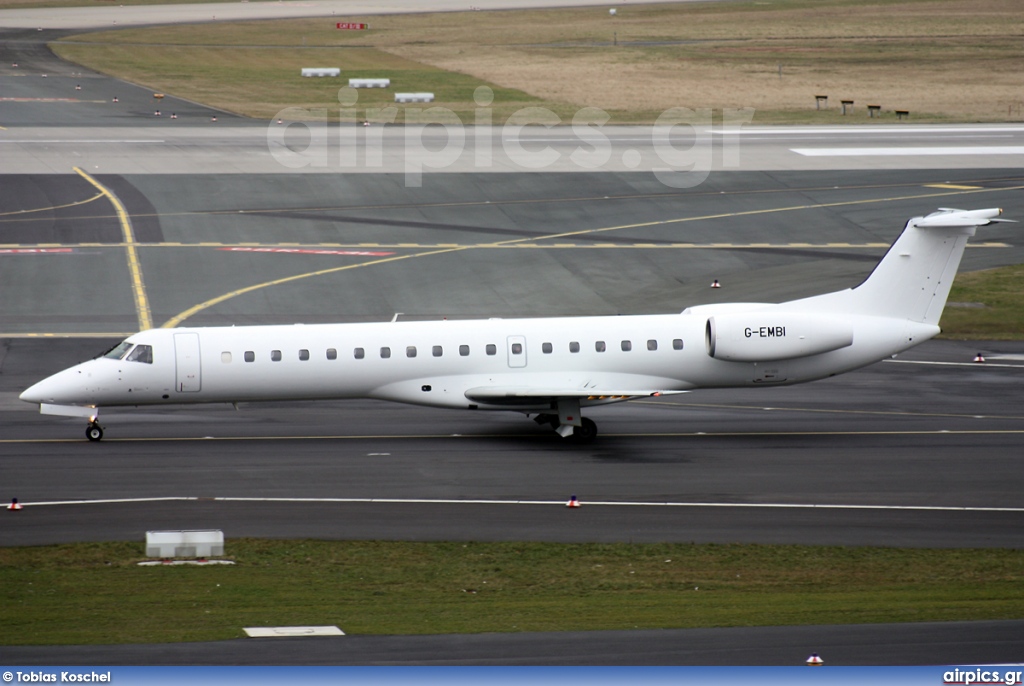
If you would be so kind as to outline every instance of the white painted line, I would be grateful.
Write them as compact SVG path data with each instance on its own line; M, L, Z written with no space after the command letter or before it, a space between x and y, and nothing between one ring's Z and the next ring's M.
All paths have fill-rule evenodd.
M952 506L912 506L890 505L768 503L665 502L592 501L588 500L584 504L592 506L628 507L735 508L806 509L873 510L954 511L993 512L1024 512L1024 507L1016 508ZM258 498L214 498L219 501L292 502L324 502L390 504L444 504L527 505L553 505L564 506L565 501L493 500L420 499L390 499L376 498L372 499Z
M532 142L562 142L579 143L585 140L579 137L546 137L523 135L512 137L503 137L502 141L509 141L529 143ZM621 137L613 134L606 136L609 141L613 143L624 142L640 142L653 143L652 136L642 137ZM690 141L694 136L685 134L673 137L681 141Z
M243 629L249 637L298 637L321 636L344 636L345 634L336 626L296 626L292 627L248 627Z
M175 501L253 502L270 503L372 504L463 505L496 505L565 506L565 500L521 500L382 498L222 497L188 497L171 497L40 502L21 502L24 507L56 505L78 505ZM818 509L841 510L994 512L1024 513L1024 507L935 506L927 505L885 505L806 503L687 502L597 501L583 500L587 506L624 507L717 508Z
M234 565L235 561L225 560L146 560L138 563L138 566L150 567L153 566L200 566L223 565Z
M76 505L85 504L113 504L136 503L153 502L176 501L189 501L200 500L200 498L194 497L151 497L149 498L98 499L92 500L47 501L33 503L33 505L46 506Z
M981 368L989 367L998 368L1009 368L1024 369L1024 365L1020 364L1003 364L984 362L952 362L930 361L922 361L891 359L887 359L883 362L906 364L913 364L943 366L957 366Z
M786 137L774 136L746 136L743 141L774 141L779 142L790 139L801 141L823 140L834 141L837 137L823 134L821 135L794 135ZM974 139L1018 138L1013 134L973 134L959 135L949 134L941 136L943 141ZM935 136L926 133L916 134L911 133L900 136L901 140L921 139L926 140L934 140Z
M725 129L716 127L711 129L713 133L724 135L778 135L831 134L854 135L894 134L904 135L908 133L1014 133L1024 132L1024 126L1018 125L972 126L938 126L923 125L919 126L851 126L817 127L784 126L772 127L755 127L745 126Z
M790 148L791 152L810 157L886 156L928 156L951 155L1024 155L1024 146L959 146L957 147L898 147L866 148Z
M17 139L2 139L0 144L16 144L20 145L37 144L162 144L167 142L165 140L151 139L128 139L124 140L102 139L52 140L28 139L19 140Z

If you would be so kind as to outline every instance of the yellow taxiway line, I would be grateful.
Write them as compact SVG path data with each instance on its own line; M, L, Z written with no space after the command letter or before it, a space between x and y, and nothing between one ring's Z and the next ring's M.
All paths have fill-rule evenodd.
M415 249L425 250L452 249L530 249L553 250L557 249L610 250L629 249L742 250L788 250L795 249L818 250L856 250L889 248L890 243L777 243L713 243L562 243L552 244L537 242L512 245L439 243L367 244L315 243L304 244L288 243L217 243L213 242L193 243L170 242L152 243L135 242L134 246L139 249L168 248L215 248L220 249L257 248L261 250L246 250L246 254L272 254L279 248L282 254L302 255L301 250L319 251L324 250L351 251ZM112 243L0 243L0 250L14 250L98 248L126 248L130 245L122 242ZM968 243L967 249L1011 248L1010 244L999 242ZM335 256L330 253L317 254L309 252L308 257Z
M15 217L20 218L27 214L42 212L47 212L87 204L105 196L102 192L86 199L61 205L42 207L31 209L0 213L0 217ZM51 220L48 216L47 220Z
M133 231L130 219L123 205L116 195L79 167L72 169L91 184L103 195L108 198L116 211L122 230L128 265L131 276L134 297L140 330L153 328L151 311L146 292Z

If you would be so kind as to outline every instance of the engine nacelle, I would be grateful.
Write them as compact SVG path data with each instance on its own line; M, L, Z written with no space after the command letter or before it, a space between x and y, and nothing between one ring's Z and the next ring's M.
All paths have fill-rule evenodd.
M708 355L714 359L742 362L755 362L783 360L824 353L850 346L853 341L853 326L842 319L814 314L787 312L782 312L770 308L742 313L725 313L709 317L706 326L706 343Z

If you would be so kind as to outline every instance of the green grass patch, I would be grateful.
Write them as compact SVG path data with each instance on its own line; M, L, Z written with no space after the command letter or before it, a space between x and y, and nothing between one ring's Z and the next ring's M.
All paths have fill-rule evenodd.
M1024 340L1024 265L1014 265L1006 267L958 274L952 287L940 324L945 338L984 340Z
M1024 550L948 550L747 545L337 542L229 540L227 549L237 565L208 567L138 567L143 547L138 543L81 544L0 549L0 645L202 641L241 637L246 626L337 625L351 634L416 634L1008 619L1024 618Z
M343 107L339 102L339 89L347 86L349 78L391 78L391 89L359 89L355 108L360 114L343 118L350 121L364 117L367 109L396 108L393 114L383 113L374 119L390 117L399 122L403 122L406 106L394 104L394 92L435 92L435 102L431 105L408 105L420 109L435 106L446 107L458 113L467 124L473 121L473 92L480 85L488 85L508 112L537 103L536 99L526 94L461 74L448 72L373 48L348 47L228 46L135 45L66 43L52 46L60 57L136 83L146 84L156 92L172 94L257 118L270 119L287 107L326 111L330 120L337 121ZM300 74L303 67L340 67L343 72L341 78L304 78Z

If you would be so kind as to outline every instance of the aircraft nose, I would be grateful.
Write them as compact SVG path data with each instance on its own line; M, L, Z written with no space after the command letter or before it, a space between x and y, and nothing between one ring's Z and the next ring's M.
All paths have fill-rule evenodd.
M26 402L37 404L47 402L53 402L52 384L51 381L53 377L50 377L33 385L20 394L19 399Z
M30 403L44 403L57 404L76 401L70 397L74 389L69 375L73 370L66 370L46 378L33 385L20 394L19 398L23 401Z
M37 383L25 390L19 395L19 399L25 402L32 403L38 403L42 402L41 397L38 390L39 384Z

